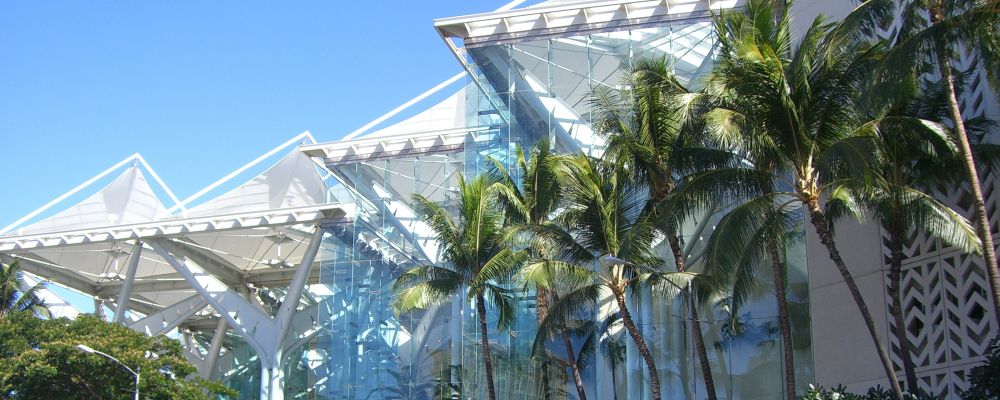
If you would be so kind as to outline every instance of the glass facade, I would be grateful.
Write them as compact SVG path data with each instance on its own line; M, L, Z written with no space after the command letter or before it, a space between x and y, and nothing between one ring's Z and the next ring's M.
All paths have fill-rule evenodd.
M350 219L326 227L318 282L308 290L317 328L287 353L285 398L348 399L477 399L486 397L478 326L474 307L461 296L437 307L397 316L391 310L393 280L408 267L437 262L436 248L428 228L413 214L410 194L415 193L454 208L458 173L473 176L485 170L487 155L511 166L510 157L516 146L529 146L541 138L549 138L559 151L602 155L605 142L590 129L588 95L597 87L620 88L622 73L629 61L638 57L667 57L679 77L693 89L711 68L715 39L709 19L673 21L670 25L619 27L612 31L573 32L521 41L479 43L463 50L473 73L465 88L466 139L463 146L408 153L327 160L331 201L354 205L356 212ZM734 319L720 311L702 310L700 320L719 397L727 399L769 399L781 397L782 359L771 270L761 265L757 293ZM530 355L536 324L534 293L521 294L516 322L510 331L495 331L495 316L490 316L490 337L497 390L502 398L531 399L536 398L577 399L569 367L557 361L544 370ZM619 324L607 325L608 307L600 306L572 343L584 363L583 377L589 399L638 399L650 397L644 363ZM635 304L632 312L656 359L665 399L704 399L706 395L691 336L691 319L682 299L655 299ZM787 251L789 298L795 344L796 374L803 388L812 378L804 236L799 229ZM698 268L703 256L703 246L719 217L716 209L683 225L682 234L689 265ZM237 344L225 372L242 374L240 381L256 381L253 351ZM565 359L564 347L552 345L547 349L557 359ZM671 260L670 251L663 244L656 249L665 260ZM252 389L243 396L256 397ZM588 334L596 339L586 345Z
M546 136L563 152L582 152L599 157L604 141L589 128L590 94L596 87L621 88L622 75L631 59L665 57L679 78L693 90L698 89L712 66L715 41L712 23L706 18L649 26L634 26L617 30L568 33L522 41L474 44L466 47L467 60L489 93L481 95L494 101L472 101L484 113L499 109L518 144L527 145ZM760 286L735 319L720 311L701 311L700 321L719 399L769 399L782 397L782 352L772 274L769 266L761 266L758 271ZM665 398L703 399L707 396L690 332L692 320L682 299L645 301L636 305L633 313L655 357ZM583 372L589 395L593 398L641 399L650 397L644 362L620 327L613 326L598 332L601 338L596 358ZM804 229L794 230L786 254L788 293L799 388L808 384L812 377ZM681 231L689 266L700 268L704 240L710 236L721 210L715 210L687 222ZM567 369L552 376L562 387L560 398L577 398ZM594 325L601 328L607 315L595 310ZM661 258L673 260L665 243L657 248ZM621 363L611 361L615 349L620 349ZM527 296L524 309L533 309L532 296ZM565 357L564 351L551 347L557 357ZM479 368L478 364L467 363L465 368ZM539 397L538 391L524 398ZM583 343L574 343L578 352Z

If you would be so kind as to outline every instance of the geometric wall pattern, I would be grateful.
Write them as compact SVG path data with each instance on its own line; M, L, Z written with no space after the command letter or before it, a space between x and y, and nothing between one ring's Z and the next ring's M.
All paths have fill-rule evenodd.
M902 268L901 292L907 335L914 352L912 356L918 380L918 387L926 393L941 398L958 399L968 387L966 378L970 369L982 363L988 343L1000 330L995 324L993 305L989 293L989 283L981 256L966 254L939 241L922 232L912 232L904 247L905 258ZM996 111L987 109L995 106L983 70L978 70L972 76L960 102L968 117L985 114L995 115ZM995 243L1000 242L1000 181L997 173L981 167L980 171L987 210L991 217L990 224ZM970 191L964 183L961 188L936 188L933 193L940 200L973 221L974 209ZM898 342L893 334L887 334L891 342L895 366L900 380L905 379L898 356ZM888 289L888 236L883 230L884 284ZM968 70L971 66L968 58L954 62L956 71ZM887 333L895 330L894 319L888 318ZM887 307L894 307L887 297Z

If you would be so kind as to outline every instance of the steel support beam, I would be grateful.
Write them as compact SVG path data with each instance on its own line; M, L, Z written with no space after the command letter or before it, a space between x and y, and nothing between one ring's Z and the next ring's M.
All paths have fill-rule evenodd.
M227 324L225 318L219 318L217 325L204 362L204 367L201 371L202 378L207 379L211 379L213 371L215 371L218 360L227 329Z
M194 366L199 372L206 369L205 360L198 350L198 344L191 332L182 332L183 346L183 355L188 362Z
M177 247L169 245L165 240L152 240L148 244L179 273L183 276L194 289L217 311L222 315L257 353L262 362L269 362L273 352L264 344L273 341L270 337L275 334L273 323L270 317L251 304L238 293L231 290L228 285L208 272L195 262L185 255L176 253L172 254L168 249Z
M191 289L190 284L180 276L166 280L162 280L143 278L134 280L130 292L133 297L138 293L151 293L165 291L173 291ZM101 285L95 294L102 297L110 297L116 293L120 293L124 285L123 281L107 285Z
M249 271L246 275L246 282L256 286L275 287L288 286L291 282L297 270L293 268L268 268ZM307 284L314 284L319 283L319 264L315 262L310 272Z
M197 264L204 270L231 287L236 287L243 282L243 273L241 269L233 265L212 251L194 244L178 240L155 240L158 243L171 253L185 257Z
M173 329L180 324L206 307L209 303L198 294L171 305L156 313L147 316L128 325L131 329L152 336L166 333Z
M132 288L135 278L137 268L141 258L142 244L138 239L134 244L132 253L127 267L126 276L118 296L118 302L113 320L114 323L121 323L124 319L125 314L128 308L129 298L132 292Z
M0 259L5 265L17 261L24 271L28 272L92 296L96 294L96 284L78 273L58 265L35 255L30 258L19 255L14 255L0 254Z

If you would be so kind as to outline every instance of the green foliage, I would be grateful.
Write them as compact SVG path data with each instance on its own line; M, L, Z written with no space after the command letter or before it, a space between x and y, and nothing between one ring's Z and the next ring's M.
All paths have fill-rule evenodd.
M85 353L77 349L77 345L83 344L113 356L132 369L141 371L140 392L143 398L166 399L210 399L221 395L236 396L235 392L218 383L195 378L195 368L184 359L180 342L163 336L150 337L116 324L109 323L89 315L82 315L75 319L38 319L26 312L16 312L0 321L0 398L9 399L131 399L134 392L134 376L119 365L99 355ZM159 357L147 356L149 352Z
M49 313L43 302L37 295L37 291L41 290L45 286L41 283L37 284L32 287L25 290L25 283L18 264L16 261L8 265L0 265L0 321L9 313L20 311L29 311L38 316L48 316Z
M503 330L510 326L515 316L515 305L514 292L506 286L527 258L527 252L512 250L504 244L504 229L505 216L498 204L496 192L501 184L483 175L469 180L459 177L459 186L461 197L457 219L442 206L414 193L413 198L418 213L434 232L439 246L443 266L428 265L414 267L401 274L394 283L393 290L396 296L392 307L397 314L431 307L447 300L464 286L469 288L469 299L483 297L488 305L496 310L499 315L497 328Z
M968 380L970 384L970 389L963 394L963 397L970 400L993 400L1000 399L1000 337L993 339L987 351L986 360L984 364L976 367L971 370L968 376Z
M810 388L800 400L894 400L896 397L891 390L888 390L879 386L871 387L865 394L861 395L848 392L844 386L840 385L835 388L828 389L823 387L817 387L810 385ZM904 393L902 397L906 400L931 400L933 399L925 396L920 396L908 393Z

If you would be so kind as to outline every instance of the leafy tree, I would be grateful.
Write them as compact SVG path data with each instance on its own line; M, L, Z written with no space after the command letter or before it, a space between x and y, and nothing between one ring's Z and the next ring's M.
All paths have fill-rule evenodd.
M498 183L483 175L467 180L460 176L458 180L460 199L456 219L442 206L416 194L412 195L417 211L434 232L439 248L442 266L430 265L414 267L401 274L394 284L393 290L397 295L392 306L397 314L440 304L467 288L469 298L475 302L479 319L482 354L489 399L496 400L493 370L490 354L487 305L498 311L497 329L508 329L516 314L515 292L507 286L512 276L527 258L527 252L513 250L504 245L504 215L497 204L496 187Z
M77 346L82 344L109 354L141 373L140 392L143 397L162 399L209 399L219 395L236 396L235 392L219 383L196 378L195 369L184 359L181 345L178 341L164 336L150 337L116 324L105 322L92 315L82 315L75 319L38 319L25 312L15 312L0 321L0 397L14 399L132 399L134 394L134 376L119 365L103 357L78 351Z
M794 49L788 24L774 24L776 17L772 4L762 0L752 0L744 13L726 13L716 20L720 51L719 60L712 77L712 87L725 105L709 112L715 134L723 144L749 154L759 154L754 159L772 159L779 177L789 176L791 191L766 194L773 199L762 201L766 207L787 202L786 198L804 205L809 220L846 285L865 323L891 386L898 399L902 399L902 392L887 350L866 302L840 253L821 203L821 196L829 192L831 182L839 175L869 176L868 164L873 155L873 125L863 120L855 106L855 102L873 67L882 55L881 46L846 39L842 29L856 23L860 15L871 10L862 5L838 25L826 24L821 16L815 20ZM788 20L787 9L779 20Z
M45 317L49 316L49 311L45 306L43 301L38 297L37 292L45 286L41 282L29 288L25 289L27 287L18 263L15 261L8 265L0 265L0 321L10 312L28 311L39 317Z

